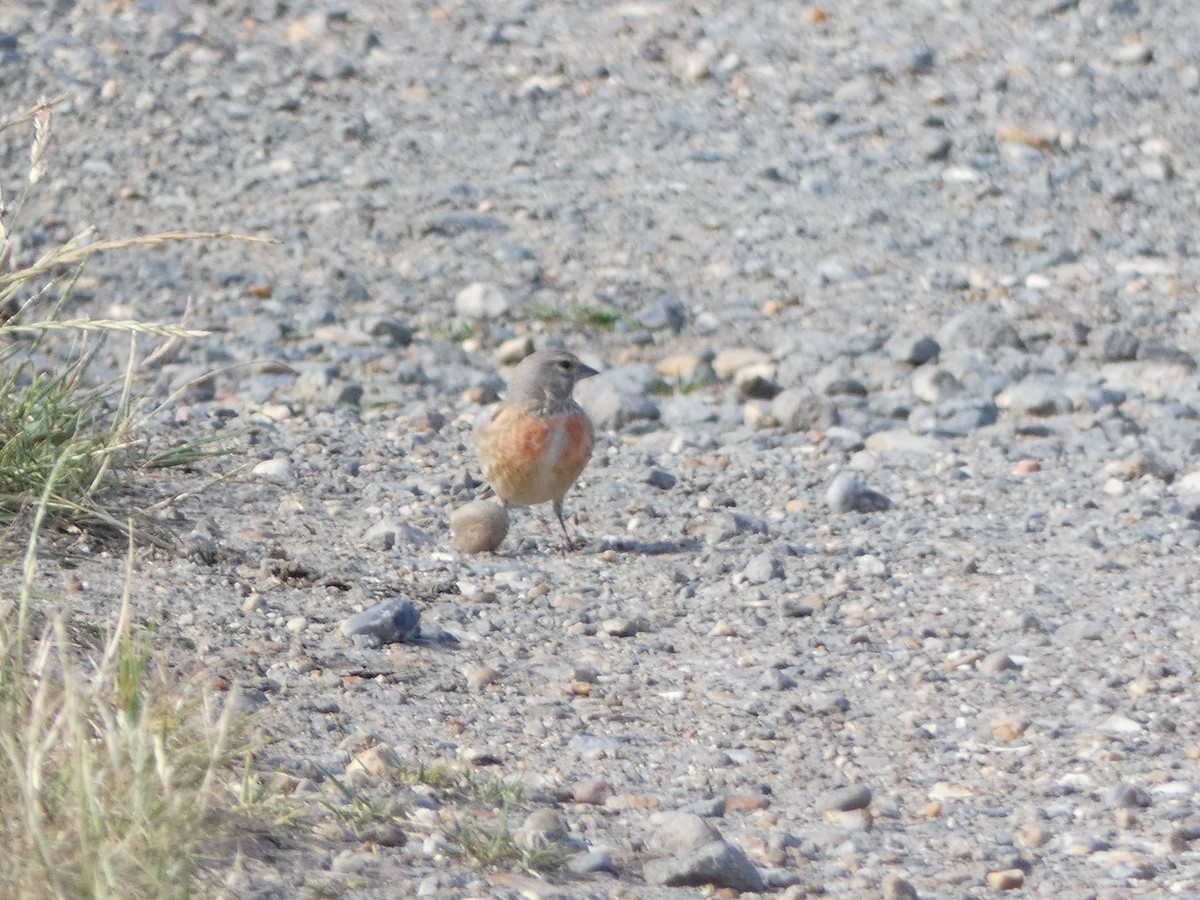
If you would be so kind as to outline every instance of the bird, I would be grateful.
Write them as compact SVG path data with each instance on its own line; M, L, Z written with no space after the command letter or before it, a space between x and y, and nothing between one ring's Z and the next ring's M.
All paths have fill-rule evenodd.
M585 411L572 397L576 383L600 373L582 362L574 353L560 349L543 349L526 356L514 369L503 401L475 429L474 442L485 480L504 505L513 504L531 506L551 501L564 535L564 549L575 549L563 518L563 498L590 460L594 444L594 428Z

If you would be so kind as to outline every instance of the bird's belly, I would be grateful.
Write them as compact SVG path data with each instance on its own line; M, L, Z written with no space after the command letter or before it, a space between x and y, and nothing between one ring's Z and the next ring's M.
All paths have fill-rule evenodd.
M497 417L481 436L481 457L486 457L483 474L501 499L523 505L532 505L547 502L563 496L590 459L593 443L591 430L585 418L580 415L567 415L540 421L519 412L520 422L504 421Z

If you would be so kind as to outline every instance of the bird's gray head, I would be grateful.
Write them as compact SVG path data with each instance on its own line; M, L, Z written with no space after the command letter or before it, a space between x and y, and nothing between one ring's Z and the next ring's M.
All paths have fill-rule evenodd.
M506 402L536 407L551 403L560 403L570 399L575 384L583 379L598 374L597 370L583 363L571 352L558 349L547 349L537 351L523 359L514 370L508 384Z

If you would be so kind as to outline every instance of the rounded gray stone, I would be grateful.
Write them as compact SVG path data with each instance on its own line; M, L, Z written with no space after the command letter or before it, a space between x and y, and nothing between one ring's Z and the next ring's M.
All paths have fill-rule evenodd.
M449 519L452 534L457 545L462 552L470 554L493 551L500 546L507 534L509 527L509 518L507 510L497 502L490 500L475 500L451 512Z

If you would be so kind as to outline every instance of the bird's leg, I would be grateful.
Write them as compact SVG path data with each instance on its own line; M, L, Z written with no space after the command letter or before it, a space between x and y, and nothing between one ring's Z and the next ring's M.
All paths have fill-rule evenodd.
M572 551L577 548L569 535L565 523L563 513L563 498L560 497L553 500L553 508L562 529L564 538L563 549L567 551Z

